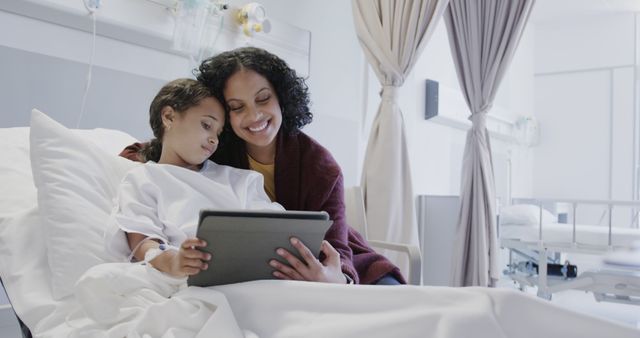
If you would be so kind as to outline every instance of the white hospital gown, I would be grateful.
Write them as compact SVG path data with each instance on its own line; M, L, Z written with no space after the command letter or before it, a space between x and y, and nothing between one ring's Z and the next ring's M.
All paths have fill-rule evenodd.
M271 202L264 190L262 175L254 171L219 165L211 161L206 161L199 172L177 166L150 162L130 170L123 179L119 187L116 204L110 218L105 238L108 251L123 258L128 258L131 252L124 232L142 233L150 238L155 238L174 246L179 246L185 239L195 237L200 210L205 209L231 210L244 209L265 210L285 210L279 204Z

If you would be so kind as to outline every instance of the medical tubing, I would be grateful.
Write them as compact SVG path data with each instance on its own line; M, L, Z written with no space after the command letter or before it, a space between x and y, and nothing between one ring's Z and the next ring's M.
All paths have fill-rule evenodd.
M92 78L92 70L94 62L95 51L96 39L96 17L95 10L89 8L85 2L85 7L89 10L92 21L92 40L91 51L87 76L84 93L82 99L81 107L79 116L76 124L76 128L79 128L83 117L84 116L86 101L90 87Z

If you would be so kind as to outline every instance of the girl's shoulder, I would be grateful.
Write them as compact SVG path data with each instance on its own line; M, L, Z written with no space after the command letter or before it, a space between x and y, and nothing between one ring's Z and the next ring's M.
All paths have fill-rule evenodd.
M224 165L216 163L210 160L208 160L203 163L203 168L201 169L201 173L206 176L211 178L216 177L226 177L231 178L248 177L257 173L251 170L245 169L236 168L228 165Z
M151 173L156 170L159 170L156 163L150 161L145 163L139 163L130 169L123 175L122 182L132 183L148 181L150 179Z
M148 168L148 163L150 162L144 163L140 163L136 162L137 164L133 166L128 170L126 172L124 176L124 178L136 177L139 176L144 173L147 172Z
M192 178L196 178L202 175L210 177L236 175L234 176L245 175L250 171L236 168L225 165L218 164L210 160L206 160L202 165L202 167L197 171L175 165L165 164L161 164L150 161L137 166L127 172L126 177L135 178L157 179L163 176L172 176L181 179Z
M161 164L151 161L147 161L147 162L137 165L126 173L124 180L133 180L138 181L157 180L167 176L180 177L194 175L196 172L189 169L174 165L166 164Z
M150 168L152 170L151 165L146 163L130 162L137 164L128 170L123 174L118 187L120 193L127 192L147 190L151 187L155 185L158 180L153 178L154 175L150 172Z

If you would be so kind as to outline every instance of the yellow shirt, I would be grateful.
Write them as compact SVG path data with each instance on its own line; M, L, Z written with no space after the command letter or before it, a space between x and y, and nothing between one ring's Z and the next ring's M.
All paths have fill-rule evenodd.
M256 161L251 156L247 155L250 169L258 172L262 174L264 178L264 188L268 196L272 202L276 200L274 174L275 164L263 164Z

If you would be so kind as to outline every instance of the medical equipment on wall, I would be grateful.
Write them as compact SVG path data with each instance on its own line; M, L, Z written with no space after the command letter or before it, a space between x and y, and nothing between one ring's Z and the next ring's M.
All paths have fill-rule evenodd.
M173 39L173 49L187 53L195 64L199 64L201 60L212 55L214 47L223 28L224 20L223 11L228 10L228 4L219 1L203 0L183 0L178 2L176 8L175 23Z
M515 134L517 142L522 145L527 146L534 146L539 143L540 135L539 125L537 119L531 116L525 116L517 119L515 123Z
M244 34L248 37L252 37L254 33L264 32L265 33L269 33L271 29L271 23L267 18L265 9L261 4L254 2L242 7L236 14L236 19L241 26Z
M100 6L101 5L101 1L99 0L83 0L83 3L86 9L91 13L95 12Z

